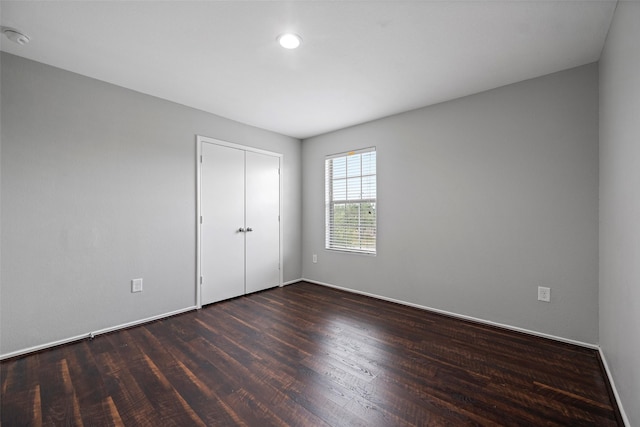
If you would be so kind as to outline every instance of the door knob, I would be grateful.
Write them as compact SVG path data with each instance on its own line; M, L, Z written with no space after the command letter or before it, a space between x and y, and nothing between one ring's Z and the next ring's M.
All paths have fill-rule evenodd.
M242 227L238 229L238 232L245 232L245 229Z
M252 232L253 230L253 229L249 227L245 230L248 232Z

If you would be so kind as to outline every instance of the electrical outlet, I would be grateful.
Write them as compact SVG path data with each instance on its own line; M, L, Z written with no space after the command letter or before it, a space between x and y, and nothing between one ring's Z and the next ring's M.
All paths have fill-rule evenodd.
M137 279L132 279L131 282L131 292L134 293L138 292L142 292L143 288L143 279L141 278Z
M549 287L545 287L539 286L538 289L538 300L541 301L546 302L550 302L550 294L551 292Z
M313 254L312 259L313 263L317 263L317 254Z

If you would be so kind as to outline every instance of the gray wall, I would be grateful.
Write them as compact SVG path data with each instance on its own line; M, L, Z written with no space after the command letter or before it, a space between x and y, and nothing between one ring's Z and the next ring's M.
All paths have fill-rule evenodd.
M618 4L600 64L600 338L600 344L612 374L624 408L632 426L640 426L640 267L640 51L638 43L640 39L640 3L622 1Z
M598 67L592 64L357 126L303 141L303 276L307 279L591 344L598 342ZM374 257L324 251L324 155L371 146L378 147L378 255ZM537 286L551 286L551 303L537 302ZM313 253L318 254L318 264L311 263Z
M1 77L1 199L2 261L0 354L5 354L189 307L195 305L196 235L196 133L284 154L284 281L301 278L301 196L300 141L252 127L55 68L3 53ZM144 293L130 294L130 279L144 278Z

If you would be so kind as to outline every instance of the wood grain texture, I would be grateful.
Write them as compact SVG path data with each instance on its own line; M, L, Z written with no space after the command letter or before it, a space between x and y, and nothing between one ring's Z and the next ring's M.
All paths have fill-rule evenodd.
M421 426L623 426L596 351L450 317L302 282L282 288L277 288L207 306L199 310L3 362L1 366L1 420L4 427L25 426Z

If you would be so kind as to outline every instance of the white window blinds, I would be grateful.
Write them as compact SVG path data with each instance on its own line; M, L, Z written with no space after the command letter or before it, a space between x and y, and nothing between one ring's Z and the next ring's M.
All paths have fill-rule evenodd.
M325 198L326 204L325 237L325 245L327 249L370 254L376 254L376 233L377 229L376 210L377 193L376 178L376 147L329 156L325 159Z

